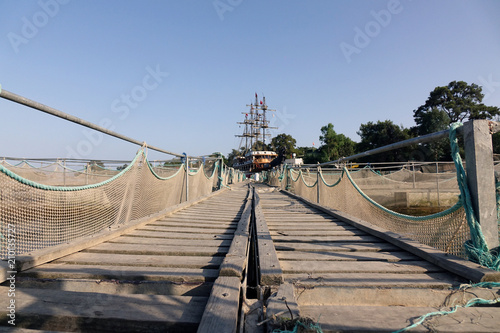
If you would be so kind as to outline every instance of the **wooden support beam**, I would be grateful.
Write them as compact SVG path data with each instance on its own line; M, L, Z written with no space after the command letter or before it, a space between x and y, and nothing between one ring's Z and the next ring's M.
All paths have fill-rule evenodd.
M249 230L252 212L252 191L249 191L247 201L236 230L228 252L226 255L220 268L220 276L234 276L243 279L243 272L247 264L248 245L250 237L250 232Z
M197 333L209 333L213 332L224 333L232 333L237 331L237 322L238 322L241 281L239 277L233 277L221 276L215 282L213 288L204 312Z
M271 286L280 285L283 281L283 273L277 255L272 238L271 236L260 205L260 200L256 191L254 195L255 205L254 209L257 237L258 258L260 269L260 285L265 286Z
M489 248L493 249L499 246L496 198L495 176L494 171L492 142L490 128L488 120L472 120L464 123L464 136L467 174L467 181L470 192L474 210Z

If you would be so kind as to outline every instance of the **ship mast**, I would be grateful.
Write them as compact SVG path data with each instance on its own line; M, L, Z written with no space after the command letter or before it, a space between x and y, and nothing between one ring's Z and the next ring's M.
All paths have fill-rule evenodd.
M271 133L266 133L266 129L273 129L277 127L269 127L269 121L266 117L266 113L269 111L276 111L268 108L264 98L263 96L263 100L259 102L258 96L256 92L255 97L255 102L246 106L250 108L250 112L242 112L242 114L245 114L245 120L242 122L237 122L244 125L244 130L242 135L236 135L236 137L240 137L245 139L245 153L251 150L260 138L265 145L266 138L271 136ZM240 145L241 148L241 142Z

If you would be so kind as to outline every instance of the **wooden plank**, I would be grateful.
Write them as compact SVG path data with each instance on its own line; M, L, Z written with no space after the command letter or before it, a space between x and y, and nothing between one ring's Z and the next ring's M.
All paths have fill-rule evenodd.
M151 237L154 238L162 237L165 239L169 238L182 239L203 239L230 240L234 239L232 234L225 234L203 233L196 234L190 233L179 233L163 231L140 230L136 230L126 235L128 236Z
M189 221L178 219L174 220L170 220L155 221L147 225L166 226L180 227L187 226L194 226L202 228L204 227L219 228L228 226L229 227L233 227L238 225L238 221L231 221L231 222L215 220L211 221L207 221L195 220L197 221L187 220Z
M108 243L138 244L161 245L165 245L188 246L195 246L202 245L212 247L217 247L219 246L228 247L232 244L230 239L220 240L222 239L196 239L190 240L182 239L166 238L144 237L135 237L127 235L128 236L122 236L108 241Z
M280 242L275 242L275 247L277 251L331 251L338 252L345 251L343 252L364 251L371 251L375 252L380 251L397 251L400 249L392 244L386 243L362 243L340 242L332 242L302 243Z
M97 281L94 279L80 279L66 278L43 279L20 276L16 276L16 288L21 288L28 291L28 288L51 289L55 292L61 290L65 291L88 292L105 293L119 295L135 294L166 295L189 296L205 296L209 295L214 281L196 282L181 282L166 280L149 281L141 280L125 280L118 277L110 279L101 279Z
M394 287L415 288L448 289L453 287L457 287L461 284L467 282L451 275L447 273L431 273L423 274L419 273L415 274L381 273L374 273L370 274L362 273L297 273L295 274L283 274L285 281L292 283L298 288L312 288L316 286L336 286L359 287L363 288L370 287L390 288Z
M212 269L165 267L139 266L112 265L90 265L78 264L56 263L49 263L22 272L22 276L44 279L57 279L62 277L76 279L94 279L98 280L117 279L136 281L169 281L183 283L183 282L194 283L213 281L218 277L218 269Z
M220 267L220 276L232 276L236 277L243 278L243 271L246 267L249 236L240 235L236 235L233 240L231 247L228 253L225 257Z
M81 251L87 253L106 253L129 254L152 255L188 256L210 256L223 255L228 252L229 247L213 247L199 246L155 245L156 246L138 244L104 243Z
M248 244L250 240L250 235L249 230L250 226L253 202L253 199L248 199L246 203L242 214L230 248L221 265L220 272L220 276L234 276L243 279L243 272L247 264Z
M186 227L171 227L151 226L147 225L140 228L139 230L148 231L158 231L162 232L181 233L192 233L196 234L200 233L211 234L234 234L234 228L222 228L214 229L200 228L192 227L194 228Z
M280 231L270 231L271 236L279 235L280 236L288 236L292 237L301 236L363 236L368 235L364 232L359 230L326 230L322 229L318 230L282 230Z
M197 333L210 333L214 332L223 333L236 333L238 317L241 283L240 279L236 277L228 277L222 276L215 281L198 329Z
M84 264L89 265L101 265L105 266L114 265L142 266L165 267L176 267L199 268L218 268L222 261L222 257L198 257L186 256L174 257L166 256L146 255L148 256L140 255L112 254L91 253L76 253L57 260L54 262L57 263Z
M298 318L300 315L300 313L296 298L294 285L286 282L279 286L277 293L268 299L268 304L266 313L266 317L270 318L274 316L278 317L291 319L291 317Z
M272 285L278 285L282 283L282 271L271 236L268 229L262 210L259 204L260 199L256 191L254 193L256 202L254 209L255 220L257 235L257 242L258 256L260 271L260 284L265 286Z
M35 327L41 330L60 331L115 332L123 331L146 332L173 331L194 331L201 319L208 297L169 296L159 295L119 295L95 293L88 293L34 289L16 290L16 312L23 315L16 316L16 328L30 328ZM0 314L0 321L6 322L7 312L3 310ZM0 293L7 295L8 287L0 287Z
M363 252L359 251L355 252L322 252L318 251L312 252L284 251L278 251L277 254L280 261L284 260L319 261L375 261L388 262L411 261L421 260L421 258L407 252L395 252L391 253L383 252Z
M290 236L276 235L272 237L274 242L286 242L309 243L314 243L337 242L348 242L357 243L355 242L364 243L372 243L383 242L380 238L372 236L301 236Z
M317 230L321 229L326 230L357 230L356 228L347 224L345 225L340 225L336 223L325 223L311 222L303 223L305 222L295 223L285 222L275 223L271 223L266 219L267 224L270 231L282 230L286 231L287 230Z
M464 304L473 298L492 299L496 298L492 295L499 290L494 290L482 288L472 288L466 292L451 291L446 289L415 288L401 287L382 288L378 287L366 288L342 286L315 286L311 288L302 288L296 291L300 292L300 305L321 305L370 306L403 306L407 307L430 306L438 307L443 306L451 306L459 304Z
M442 269L425 261L418 261L394 263L380 262L361 262L339 261L322 261L318 262L310 261L281 261L281 267L284 273L317 273L321 272L326 273L334 273L338 272L349 273L349 272L356 273L419 273L442 272Z

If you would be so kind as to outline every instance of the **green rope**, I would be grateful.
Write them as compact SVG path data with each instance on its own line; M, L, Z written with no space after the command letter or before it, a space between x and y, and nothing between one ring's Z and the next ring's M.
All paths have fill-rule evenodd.
M473 209L471 196L468 188L466 175L459 152L458 140L456 136L457 129L464 125L461 123L452 123L449 134L453 160L457 171L457 180L460 190L460 199L463 203L466 215L467 222L469 226L471 236L471 240L465 242L464 246L466 250L469 260L491 269L499 271L500 269L500 259L496 253L491 253L488 247L479 222Z
M297 333L299 328L301 327L309 331L313 331L317 333L323 333L322 329L321 328L317 323L315 324L312 323L307 325L298 320L297 320L293 329L294 330L287 330L275 329L271 332L276 333Z
M128 166L119 173L112 177L100 183L82 186L69 187L59 186L53 186L41 184L27 179L20 176L16 174L0 164L0 171L9 177L25 185L35 188L43 190L52 191L67 191L65 192L74 191L78 191L100 187L111 182L125 174L128 170L129 171L143 153L142 149L138 151L136 156L129 166Z
M459 200L455 205L451 207L446 210L430 215L424 216L414 216L398 213L387 208L383 206L376 202L363 192L358 186L352 178L349 171L344 167L344 171L352 185L358 192L360 194L373 205L387 213L397 217L414 221L424 221L445 216L454 212L462 207L462 202Z
M166 177L162 177L157 174L153 169L153 166L148 162L150 161L146 160L146 163L150 171L157 179L162 180L167 180L172 178L176 176L181 171L182 167L185 164L181 164L181 165L178 169L173 175Z
M404 328L393 332L394 333L399 333L407 331L420 325L427 319L434 316L439 316L451 314L456 312L460 308L464 308L471 307L477 305L490 305L500 303L500 297L492 300L487 300L479 298L473 298L464 305L455 305L452 309L447 311L445 310L428 313L419 317L415 323ZM469 285L465 288L472 288L470 287L479 288L500 288L500 283L488 282L476 283L478 284ZM463 287L459 289L464 289Z

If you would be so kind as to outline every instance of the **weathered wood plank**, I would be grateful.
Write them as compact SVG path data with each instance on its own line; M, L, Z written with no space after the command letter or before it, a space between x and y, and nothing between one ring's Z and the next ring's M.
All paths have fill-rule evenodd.
M191 233L180 233L164 231L140 230L136 230L126 235L130 236L149 237L156 238L161 237L167 239L167 238L186 239L206 239L227 240L233 240L233 234L227 234L205 233L197 233L199 234Z
M137 255L115 254L89 253L76 253L57 260L53 263L67 263L76 264L99 265L118 265L141 266L168 267L206 268L218 268L222 261L222 257L207 257L181 256L177 257L152 255Z
M251 219L253 200L249 198L247 201L232 242L231 246L220 267L220 276L233 276L243 278L243 271L246 267L247 261L248 244L250 240L250 235L249 230Z
M229 247L215 247L199 246L155 245L155 246L139 244L104 243L87 249L81 252L92 253L108 253L127 254L150 255L188 256L210 256L223 255L228 252Z
M289 260L312 261L375 261L388 262L411 261L421 260L421 258L407 252L395 252L389 253L385 252L363 252L359 251L353 252L322 252L318 251L312 252L282 251L278 251L277 253L279 260Z
M142 237L133 237L128 235L126 236L122 236L108 241L108 243L136 244L161 245L189 246L197 246L202 245L212 247L220 247L218 246L228 247L232 244L230 239L195 239L189 240L185 239L169 238Z
M354 227L349 225L339 225L336 223L322 223L314 222L288 223L284 222L276 223L271 223L266 219L267 224L270 231L275 231L279 230L283 231L292 230L348 230L358 230Z
M281 267L284 273L320 273L318 272L331 273L339 272L348 273L348 272L357 273L419 273L442 272L442 269L425 261L418 261L394 263L378 262L363 262L337 261L322 261L318 262L312 261L281 261Z
M48 263L28 270L23 272L23 276L40 278L41 279L57 279L63 277L73 279L94 279L98 280L115 279L121 279L135 281L156 281L189 282L197 283L201 282L214 281L218 275L218 268L210 269L166 267L140 266L110 265L90 265L78 264L56 263Z
M152 226L146 225L137 230L150 231L170 232L175 233L192 233L196 234L201 233L210 234L208 233L215 234L234 234L234 228L226 227L228 228L222 228L212 229L192 227L172 227Z
M34 289L16 290L16 312L23 315L16 316L16 328L36 327L37 329L55 331L80 331L95 332L99 331L116 332L122 331L149 332L172 331L194 331L201 319L208 297L169 296L157 295L118 295L95 293L88 293ZM6 322L7 313L3 310L0 314L0 321ZM8 287L0 287L2 295L7 294Z
M275 242L275 247L277 251L331 251L338 252L345 251L343 252L365 251L371 251L375 252L380 251L399 251L399 248L391 244L387 243L361 243L339 242L328 242L320 243L322 242L312 243L302 243L280 242Z
M210 333L214 332L223 333L236 333L239 310L239 305L241 282L239 278L235 277L228 277L222 276L215 281L198 329L197 333Z
M175 222L169 221L156 221L148 224L149 226L176 227L202 228L216 229L225 228L236 228L238 222L230 222L232 223L224 222L218 222L212 221L208 222L204 221L173 221Z
M387 273L374 273L370 274L362 273L300 273L296 274L283 274L285 281L292 283L298 288L311 288L317 286L338 286L359 287L363 288L368 287L390 288L394 287L419 288L447 289L458 286L466 281L450 275L446 273L409 274Z
M281 320L287 320L296 319L300 317L300 312L295 293L295 289L293 285L289 283L284 283L279 286L277 293L273 296L269 298L266 313L266 317L272 320L268 322L268 331L272 331L277 322Z
M44 279L21 276L16 278L16 288L21 288L26 291L30 288L51 289L55 292L62 291L90 292L120 295L135 294L164 295L191 296L205 296L209 295L214 281L196 282L181 282L166 280L149 281L141 280L124 280L117 277L110 279L101 279L97 281L93 279L80 279L64 278Z
M257 237L258 256L260 269L260 281L261 285L278 285L282 283L282 271L271 236L268 229L262 210L259 204L259 195L255 192L256 203L254 209Z
M281 229L280 231L270 231L271 236L289 236L293 237L300 236L363 236L368 235L364 232L359 230L336 230L322 229L316 230L318 229L310 230L312 229L306 230L285 230Z
M372 243L383 242L380 238L372 236L301 236L290 236L276 235L272 237L274 242L286 242L309 243L314 243L337 242L349 242L356 243L354 242L365 243Z

